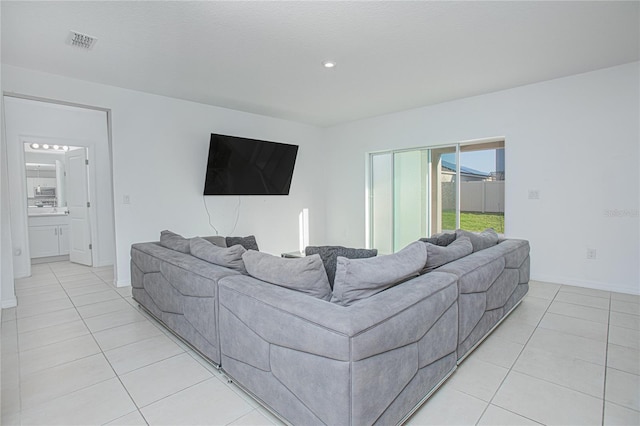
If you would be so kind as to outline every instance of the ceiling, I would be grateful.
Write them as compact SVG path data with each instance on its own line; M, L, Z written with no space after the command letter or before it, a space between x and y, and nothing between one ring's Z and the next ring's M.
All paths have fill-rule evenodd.
M640 2L563 2L545 1L523 2L395 2L214 2L96 1L48 2L1 1L2 63L90 81L326 127L364 118L491 92L640 60ZM97 37L98 41L89 51L65 43L71 30ZM337 67L326 70L321 63L326 60L336 61Z

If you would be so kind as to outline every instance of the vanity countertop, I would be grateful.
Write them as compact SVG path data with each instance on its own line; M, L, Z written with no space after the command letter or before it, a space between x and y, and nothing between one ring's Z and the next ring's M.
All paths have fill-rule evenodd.
M30 217L39 216L37 217L44 216L62 216L66 215L66 208L58 208L44 207L40 208L36 207L28 207L28 216Z
M63 212L59 212L55 213L51 212L39 213L35 213L29 212L28 216L31 217L53 216L63 216L67 215Z

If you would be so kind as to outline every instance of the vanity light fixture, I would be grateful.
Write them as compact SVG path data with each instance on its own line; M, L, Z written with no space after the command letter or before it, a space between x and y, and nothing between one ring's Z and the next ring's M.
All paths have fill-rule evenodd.
M69 150L69 146L63 145L65 146L53 145L51 146L47 144L43 144L41 145L38 143L31 143L30 146L33 149L43 149L47 150L50 149L58 151L58 150L67 151Z

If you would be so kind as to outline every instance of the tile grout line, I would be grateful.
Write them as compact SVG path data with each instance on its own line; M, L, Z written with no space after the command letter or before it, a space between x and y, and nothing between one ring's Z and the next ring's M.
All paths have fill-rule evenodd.
M609 337L611 325L611 308L612 302L610 297L609 304L609 312L607 328L607 337L605 349L605 364L603 378L602 406L602 414L601 423L603 426L605 421L606 397L607 376L608 362Z
M22 385L21 362L21 358L19 342L20 333L18 333L17 326L18 319L17 316L17 309L16 312L16 342L17 346L16 348L17 352L18 366L18 390L19 410L17 414L21 424L22 424L23 403L22 400ZM60 283L48 264L47 263L47 268L52 272L59 286ZM16 284L14 279L14 288L15 290Z
M55 276L58 283L62 288L70 302L86 328L89 334L100 351L99 354L101 354L113 372L115 377L119 379L118 380L129 397L131 401L145 421L148 426L148 423L140 411L137 405L131 396L129 392L122 382L118 374L113 367L111 363L104 353L104 352L86 323L85 319L78 310L78 308L73 301L69 295L66 288L63 287L58 277L53 270L52 271ZM98 382L91 385L80 388L73 391L49 400L48 402L68 395L72 393L98 384L103 383L114 378L114 377L108 379L102 380ZM126 415L133 413L134 411L125 414L114 419L109 420L105 423L108 423ZM77 359L84 359L90 356L98 355L98 353L84 357ZM22 402L20 402L20 416L22 412ZM62 365L67 364L70 362L59 364ZM122 295L118 293L118 294L123 299ZM71 362L78 361L76 360L70 361ZM42 405L44 402L42 403L37 405ZM99 278L101 277L95 275ZM63 341L70 340L67 339ZM94 276L93 272L91 272Z
M538 327L558 293L559 293L561 286L555 292L553 297L540 318L533 331L523 346L518 355L512 364L509 368L507 373L502 380L486 406L476 424L477 425L485 414L489 406L491 406L495 397L503 385L507 378L511 373L518 360L526 348L528 343ZM521 414L512 412L512 411L507 409L507 408L496 405L496 406L519 416L538 423L540 423ZM524 303L524 296L522 300Z
M560 287L554 296L554 297L542 316L535 328L533 333L529 337L523 348L520 352L518 356L512 365L509 369L509 371L498 387L498 390L495 392L488 405L483 412L480 418L481 419L489 405L491 405L495 396L506 379L511 372L511 371L515 371L520 374L558 386L568 390L582 394L590 397L595 398L594 396L578 390L571 388L567 386L556 383L525 373L518 371L513 369L521 355L524 351L531 338L535 332L535 329L539 328L539 325L542 320L548 311L549 308L562 287ZM507 409L507 408L495 405L505 410L513 413L519 416L524 417L535 422L535 420L529 418L518 413L515 413ZM606 371L607 367L606 362L606 355L605 358L605 363L602 367L604 368L605 374L605 381L606 379ZM603 388L603 397L602 395L603 406L604 406L605 398L604 394L605 392L605 388ZM595 365L600 366L602 365L591 362L583 360L585 362ZM557 330L553 330L565 334L575 336L577 336L569 333L564 333ZM605 343L608 347L608 332L607 335L607 340ZM606 382L602 384L606 386ZM604 408L603 409L603 417L604 415ZM609 326L607 323L607 330ZM584 306L583 304L578 306ZM609 311L610 316L611 311ZM604 350L608 350L607 348ZM540 328L545 329L541 327Z
M593 398L597 398L597 397L579 390L574 389L565 385L556 383L542 378L537 377L527 373L521 372L516 370L517 373L539 380L561 387L565 389L585 395ZM608 349L608 332L607 333L607 338L604 343L605 343L605 357L604 364L600 364L585 360L581 359L581 361L589 364L599 366L604 368L605 376L606 379L606 369L608 368L606 364L607 360L606 356ZM569 336L579 337L601 343L601 341L596 340L573 334L564 332L557 330L539 327L544 330L549 330L563 334ZM604 387L603 392L602 399L604 402ZM516 366L517 358L513 365ZM546 310L542 317L547 313ZM608 330L609 324L607 324L607 330ZM606 385L605 381L602 385ZM539 323L543 320L541 319ZM536 325L536 330L538 327ZM527 339L527 344L529 341Z
M115 377L118 381L126 393L132 403L147 425L149 424L146 419L143 415L135 401L129 391L124 384L110 361L104 352L102 348L89 327L86 322L85 319L78 310L78 307L72 302L70 295L69 298L92 338L94 342L99 349L100 353L107 363L111 369ZM120 416L109 420L103 424L109 423L134 412L135 410ZM117 294L122 298L123 295ZM66 289L64 289L64 290L66 294ZM118 300L116 299L110 299L113 300ZM106 380L111 380L111 378Z

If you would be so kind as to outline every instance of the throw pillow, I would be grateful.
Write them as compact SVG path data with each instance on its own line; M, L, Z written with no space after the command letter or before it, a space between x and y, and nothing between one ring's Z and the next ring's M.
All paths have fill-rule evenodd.
M347 306L378 293L417 275L423 269L427 259L427 251L424 243L416 241L394 254L362 259L348 259L344 257L338 257L335 280L331 302Z
M202 237L202 238L219 247L227 247L226 241L226 237L215 235L217 236L210 236Z
M445 247L452 243L456 238L456 233L440 233L432 235L433 236L429 238L421 238L420 241L436 245Z
M168 230L162 230L160 238L160 245L173 250L188 254L190 253L190 246L189 239L187 239L178 234L175 233Z
M242 245L246 250L252 250L259 251L256 239L254 235L252 235L245 237L225 237L226 246L229 247L238 244Z
M495 230L491 228L487 228L486 230L480 233L476 233L460 229L456 230L456 238L464 237L468 237L473 245L473 253L495 245L499 242L498 241L499 237Z
M338 256L345 257L351 259L366 258L375 257L377 254L377 249L366 249L348 248L340 246L307 246L305 249L305 254L309 255L318 254L321 258L331 287L332 289L334 285L336 268Z
M226 248L219 247L204 239L199 237L195 237L190 240L190 250L192 255L198 258L214 264L238 271L246 274L246 270L241 256L247 251L240 245L236 245Z
M266 282L301 292L326 301L331 299L331 289L321 258L318 254L299 258L283 258L252 250L248 250L242 257L247 271L253 277Z
M473 251L473 247L471 241L468 237L461 237L456 239L449 245L445 247L429 243L425 243L427 250L427 258L425 266L421 273L427 273L438 267L471 254Z

